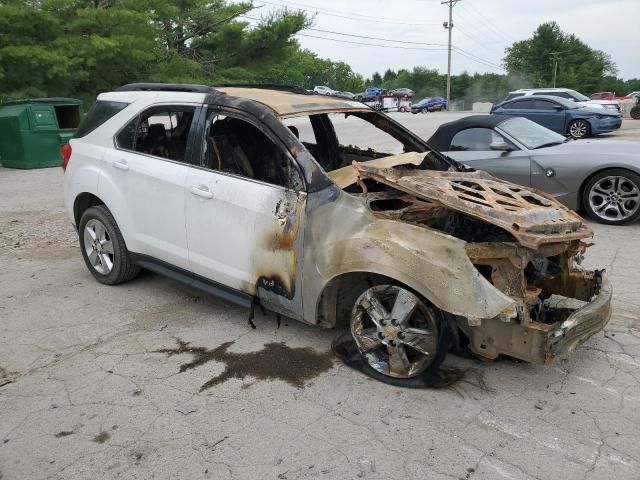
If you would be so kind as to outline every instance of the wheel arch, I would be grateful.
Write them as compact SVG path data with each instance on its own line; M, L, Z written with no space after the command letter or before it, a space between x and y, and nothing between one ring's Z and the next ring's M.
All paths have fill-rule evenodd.
M405 284L388 276L368 271L352 271L338 274L326 282L317 300L316 307L316 318L319 324L327 328L331 328L344 326L341 319L344 318L345 310L349 308L347 304L351 298L361 285L365 285L382 280L395 282Z
M94 194L87 192L82 192L75 197L73 208L73 212L75 223L77 230L79 227L79 223L83 213L89 208L93 206L102 205L106 206L104 202L99 197Z

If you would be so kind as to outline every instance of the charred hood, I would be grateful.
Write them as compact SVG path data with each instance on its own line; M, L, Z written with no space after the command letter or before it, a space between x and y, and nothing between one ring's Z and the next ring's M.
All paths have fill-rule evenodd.
M462 213L494 225L510 233L521 245L534 249L545 243L562 242L592 237L592 232L581 217L561 204L552 197L542 192L500 180L482 171L466 172L449 172L417 169L400 166L389 168L378 168L353 161L353 166L361 178L368 178L424 200Z

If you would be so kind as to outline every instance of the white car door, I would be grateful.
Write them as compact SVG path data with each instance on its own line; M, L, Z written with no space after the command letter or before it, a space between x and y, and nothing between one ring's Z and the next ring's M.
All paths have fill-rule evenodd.
M110 199L109 205L119 225L130 251L157 259L183 269L189 269L185 221L185 209L184 188L189 168L186 163L188 158L187 147L194 116L198 108L194 105L166 105L153 107L139 115L123 128L116 137L117 148L108 150L103 159L108 174L99 181L98 189L101 197Z
M200 164L192 166L188 173L185 191L187 236L191 268L194 273L223 286L259 297L261 302L273 310L293 316L302 315L301 282L298 273L302 255L306 194L301 187L301 176L294 160L277 139L262 132L256 121L239 115L211 109L203 122L202 153Z

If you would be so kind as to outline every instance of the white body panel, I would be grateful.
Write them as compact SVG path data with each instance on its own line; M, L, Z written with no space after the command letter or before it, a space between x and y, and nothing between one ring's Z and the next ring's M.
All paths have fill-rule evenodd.
M290 278L281 279L288 291L295 291L297 253L298 240L302 238L300 225L304 211L304 194L293 192L280 187L199 168L190 168L187 178L186 199L186 221L191 269L195 273L238 290L254 294L260 277L270 278L276 272L292 272ZM294 245L275 245L273 239L278 237L279 232L286 231L287 218L280 212L298 212Z
M103 158L102 176L98 188L98 195L109 207L117 221L129 250L134 252L151 256L184 269L189 267L185 228L184 187L188 169L187 165L129 151L110 149L105 154Z

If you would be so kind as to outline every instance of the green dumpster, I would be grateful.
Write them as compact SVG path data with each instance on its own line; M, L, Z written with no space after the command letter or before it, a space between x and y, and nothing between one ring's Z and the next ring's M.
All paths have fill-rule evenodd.
M15 101L0 104L0 163L5 167L29 169L62 165L60 149L74 134L83 116L81 100L66 98L44 98Z

